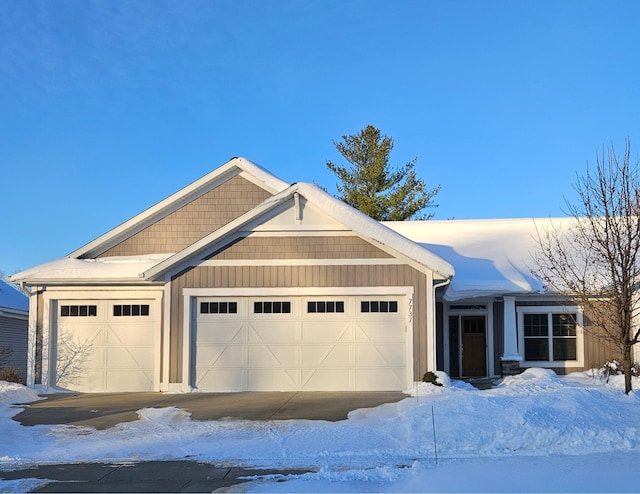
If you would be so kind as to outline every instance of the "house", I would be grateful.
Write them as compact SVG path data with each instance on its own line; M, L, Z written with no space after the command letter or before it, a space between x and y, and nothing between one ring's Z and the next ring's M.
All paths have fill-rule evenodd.
M546 295L524 267L520 251L506 257L491 246L513 233L522 236L534 226L532 220L516 220L492 230L491 222L428 222L380 223L366 216L311 184L288 184L246 159L234 158L202 178L61 259L28 269L10 278L31 291L28 385L95 392L126 391L407 390L428 370L443 369L455 377L494 376L530 365L549 366L565 372L590 364L579 308L574 308L577 324L572 326L559 302ZM562 326L563 339L543 330L546 324ZM534 331L518 332L516 328L532 326Z
M15 288L0 279L0 374L9 370L16 371L19 379L26 380L27 374L27 355L29 299Z

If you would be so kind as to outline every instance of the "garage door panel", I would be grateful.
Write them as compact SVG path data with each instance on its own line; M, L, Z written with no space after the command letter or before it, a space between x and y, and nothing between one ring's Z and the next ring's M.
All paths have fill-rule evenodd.
M365 391L384 390L395 390L400 389L399 386L404 386L404 379L403 375L406 369L402 368L401 370L397 369L389 369L384 371L384 372L379 369L357 369L355 372L355 384L357 388Z
M117 325L111 324L107 326L106 337L106 344L112 346L123 346L125 347L132 346L149 347L149 336L153 331L153 326L148 324L136 326L132 328L131 325Z
M248 347L248 363L249 367L269 368L274 367L284 367L297 366L299 361L298 352L298 347L290 345L253 345Z
M251 369L247 371L248 379L248 389L256 391L272 391L275 389L283 391L291 391L299 389L298 370L274 369L261 369L259 370Z
M106 335L103 328L99 325L64 323L58 325L58 342L63 345L71 346L76 345L102 345L106 344Z
M239 368L231 368L229 369L209 369L205 371L196 383L198 389L222 391L235 391L248 389L247 382L247 369Z
M120 370L108 373L106 379L106 386L108 390L118 392L130 392L137 391L141 389L146 389L153 388L153 371L143 372L137 372L133 373L126 370Z
M310 322L304 321L302 324L302 343L320 343L342 341L353 341L353 324L349 321L330 322L326 321L316 321Z
M325 367L336 366L353 365L353 360L351 357L351 348L348 346L339 346L333 345L329 346L319 345L314 346L304 346L302 352L302 365L305 367Z
M274 343L291 343L299 340L298 333L299 333L298 326L295 322L287 321L252 321L249 326L248 335L248 343L263 343L267 344Z
M196 364L198 368L217 367L225 368L226 367L231 367L235 368L239 366L243 366L247 364L246 348L242 346L216 345L198 347L196 355Z
M237 322L227 323L222 323L218 325L209 322L209 323L198 325L197 338L199 343L203 345L210 345L232 343L243 343L247 341L246 330L245 326Z
M303 385L302 389L305 391L333 391L344 390L346 387L351 389L350 383L353 381L350 379L352 372L348 369L316 369L312 370L303 371Z
M355 331L355 337L356 341L374 341L395 342L399 342L403 343L405 338L404 331L391 330L393 327L404 326L403 321L394 321L387 321L384 326L379 323L368 321L366 322L359 322Z
M79 389L86 392L99 392L104 391L105 385L104 372L100 371L86 371L78 376L64 376L55 383L60 388L76 390Z
M125 348L115 347L113 348L106 348L106 367L117 369L128 369L133 371L138 370L141 372L152 371L154 366L154 356L150 353L146 347L138 348Z
M360 345L355 348L356 358L356 363L359 367L361 365L370 366L392 366L404 361L405 348L399 345L371 344L366 345Z

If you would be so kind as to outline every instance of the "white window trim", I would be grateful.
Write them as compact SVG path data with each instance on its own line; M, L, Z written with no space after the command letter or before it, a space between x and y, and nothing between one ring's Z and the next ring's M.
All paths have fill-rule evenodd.
M577 306L517 306L516 310L517 316L518 338L519 351L523 358L522 367L561 368L584 367L584 342L583 319L583 313L581 308ZM576 360L560 361L554 361L550 360L542 361L530 361L524 360L524 345L525 341L524 334L524 313L531 314L576 313ZM549 333L548 337L550 341L550 355L551 357L553 335Z

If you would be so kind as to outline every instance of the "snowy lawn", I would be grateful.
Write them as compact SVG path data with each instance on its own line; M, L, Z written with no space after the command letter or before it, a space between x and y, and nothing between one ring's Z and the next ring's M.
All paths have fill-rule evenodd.
M22 427L10 418L20 410L9 405L36 399L34 391L15 384L0 383L0 468L5 470L45 463L187 459L255 467L312 469L318 472L287 478L287 483L265 478L238 489L260 492L538 492L640 492L637 462L640 456L640 393L625 395L620 377L607 384L593 378L589 372L560 378L548 370L529 370L519 376L506 378L499 387L481 392L464 383L451 384L443 374L444 388L422 383L415 388L415 396L376 408L351 412L348 420L335 423L303 420L264 422L234 421L193 422L187 413L176 408L142 409L139 420L104 430L71 426ZM17 484L0 480L0 491L16 490Z

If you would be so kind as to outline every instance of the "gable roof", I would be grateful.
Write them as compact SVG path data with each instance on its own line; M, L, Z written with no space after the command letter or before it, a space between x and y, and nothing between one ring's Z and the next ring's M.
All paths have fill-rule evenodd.
M552 225L566 228L574 218L524 218L518 219L464 220L439 220L400 222L383 222L386 226L404 235L438 255L455 266L456 272L443 298L452 301L477 297L545 293L542 282L531 273L537 268L532 256L538 247L538 230L542 231Z
M275 195L290 185L270 173L260 166L244 158L235 157L223 165L151 207L139 214L69 254L67 257L74 258L93 258L104 252L113 246L161 219L232 178L238 175L250 181Z
M164 273L194 257L205 252L256 219L292 199L298 193L333 219L341 223L361 237L375 244L385 246L413 261L422 267L439 274L444 280L454 275L454 267L442 258L417 244L327 193L315 185L306 183L296 183L274 196L264 201L253 209L214 232L142 273L142 277L148 280L156 279Z
M3 309L9 309L23 311L28 311L29 305L29 301L28 297L9 284L1 280L0 281L0 311Z

